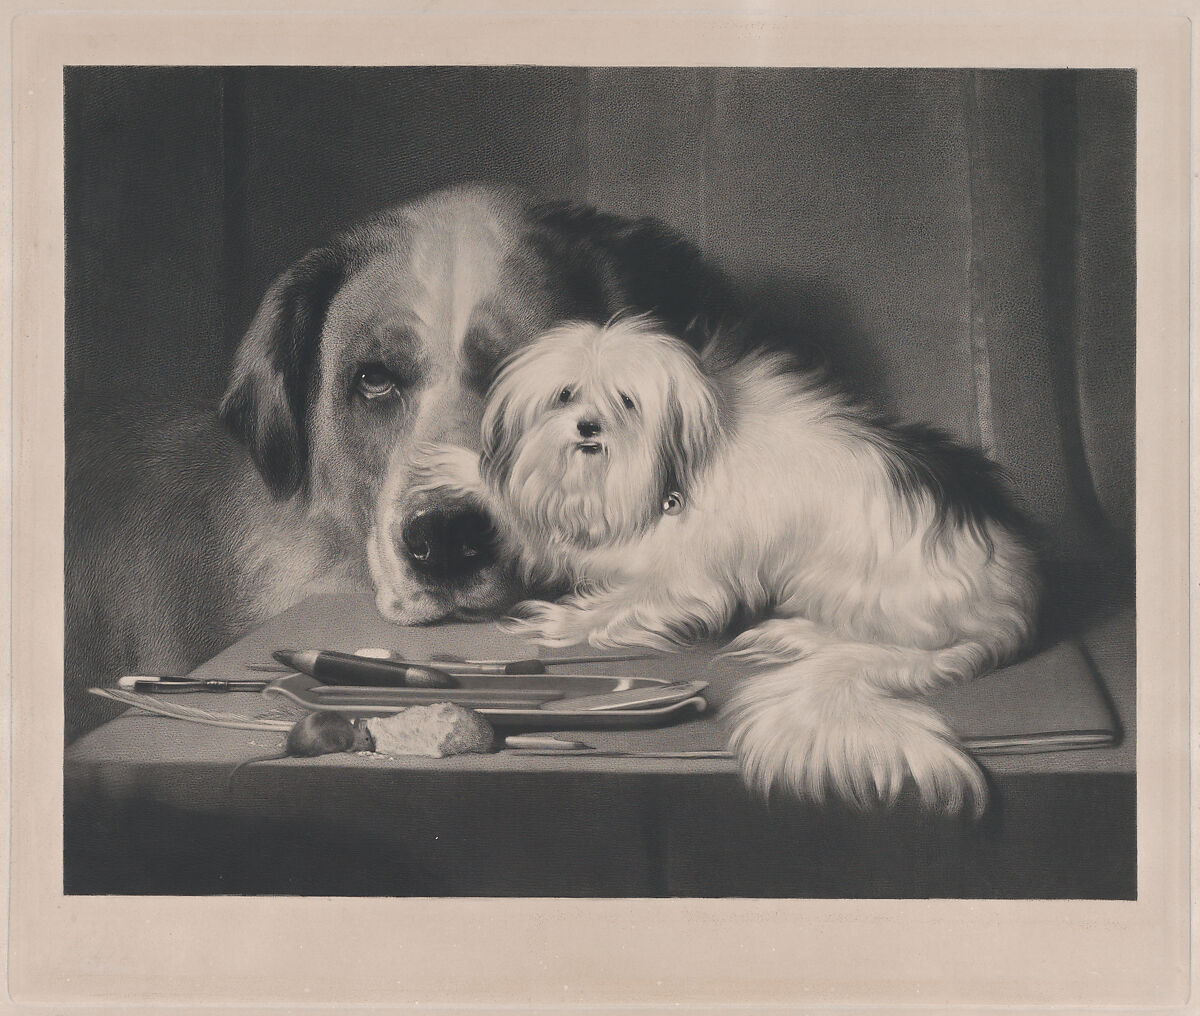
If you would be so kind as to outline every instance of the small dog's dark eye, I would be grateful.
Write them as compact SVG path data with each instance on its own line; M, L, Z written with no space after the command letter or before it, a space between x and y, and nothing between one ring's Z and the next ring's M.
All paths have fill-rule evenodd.
M564 388L559 392L558 399L559 403L565 403L570 400L572 393L570 388Z
M393 394L396 390L396 379L380 364L369 364L359 368L356 377L355 386L358 393L367 399L377 399Z
M626 393L619 393L621 399L623 404L626 409L634 409L635 405L632 399Z

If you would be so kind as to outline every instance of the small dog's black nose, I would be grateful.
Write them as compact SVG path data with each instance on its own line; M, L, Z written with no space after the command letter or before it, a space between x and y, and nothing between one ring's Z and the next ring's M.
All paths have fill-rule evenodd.
M437 579L460 579L473 574L495 560L494 532L490 519L478 509L465 505L461 506L437 506L418 511L403 524L400 534L401 554L417 572Z
M601 432L601 425L597 422L589 420L580 420L577 424L577 428L580 435L585 438L590 438L595 436Z

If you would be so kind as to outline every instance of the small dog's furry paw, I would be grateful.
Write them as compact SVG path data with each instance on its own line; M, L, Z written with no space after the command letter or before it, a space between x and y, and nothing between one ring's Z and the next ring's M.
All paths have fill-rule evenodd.
M501 622L503 629L549 649L574 645L585 640L591 628L585 621L585 612L563 604L540 600L528 600L517 604L510 612L510 616Z
M910 778L925 808L951 815L966 810L978 817L986 805L987 790L983 775L936 711L914 701L891 697L862 685L815 679L800 682L785 669L751 679L731 703L731 746L738 754L747 786L767 797L774 789L817 804L832 795L860 808L893 804Z
M675 650L681 640L654 629L650 621L636 609L626 604L604 599L572 597L555 603L533 600L518 604L511 612L511 618L504 622L505 629L546 647L562 647L586 642L594 647L604 649L635 647L664 651Z

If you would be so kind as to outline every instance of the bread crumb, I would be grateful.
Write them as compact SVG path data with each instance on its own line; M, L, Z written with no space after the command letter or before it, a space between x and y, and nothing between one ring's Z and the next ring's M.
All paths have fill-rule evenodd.
M452 703L408 707L391 716L367 718L364 722L375 743L375 753L388 756L414 755L438 758L467 753L486 753L493 749L496 734L488 721L477 712Z

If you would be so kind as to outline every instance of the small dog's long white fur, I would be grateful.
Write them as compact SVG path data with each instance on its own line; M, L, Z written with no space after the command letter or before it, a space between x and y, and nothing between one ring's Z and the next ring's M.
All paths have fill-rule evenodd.
M943 684L971 679L1018 653L1031 635L1037 597L1034 556L1012 527L985 505L949 505L920 452L816 378L790 371L779 357L755 352L727 362L716 351L699 355L645 318L626 318L607 325L570 324L552 331L511 360L493 385L483 423L483 460L448 447L431 453L423 485L475 496L492 512L509 555L520 562L530 583L574 589L558 602L528 601L514 611L524 632L545 645L645 646L662 649L723 632L740 611L769 618L732 640L728 652L765 668L747 679L730 704L730 739L749 785L766 794L777 788L813 802L832 794L858 806L893 802L910 776L926 806L947 812L984 808L986 781L940 715L913 697ZM683 512L664 514L663 499L672 490L682 494Z

